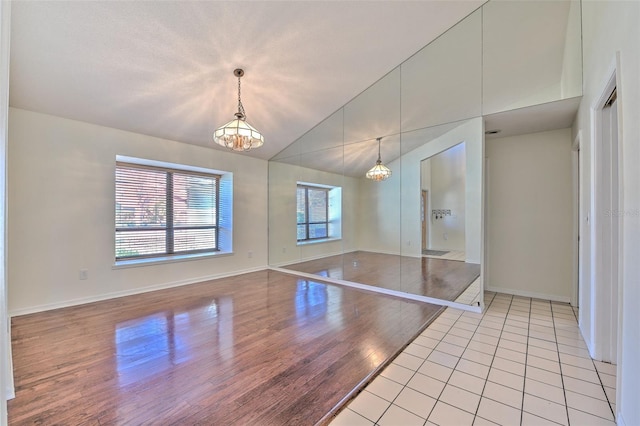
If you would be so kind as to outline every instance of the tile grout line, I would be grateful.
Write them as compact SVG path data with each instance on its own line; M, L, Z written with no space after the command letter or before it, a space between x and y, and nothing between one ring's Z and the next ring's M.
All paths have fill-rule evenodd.
M428 358L442 340L448 335L448 330L442 338L438 339L438 343L436 344L434 348L428 348L432 350L423 360L419 367L413 371L413 373L406 383L402 385L402 389L400 391L393 399L388 406L378 418L374 423L374 425L378 425L378 423L383 416L384 416L391 406L395 405L394 403L402 392L402 391L408 387L407 385L416 374L418 374L418 371L424 364L428 359ZM418 336L422 336L423 333L428 330L431 325L437 321L448 308L442 311L416 338L416 340ZM429 417L434 409L436 404L432 408L425 419L425 423L427 422ZM390 365L394 363L398 356L405 353L406 348L389 364ZM398 406L400 408L411 413L421 417L415 413ZM439 397L444 390L443 388L435 402L439 401ZM457 317L454 323L455 324L462 315ZM415 391L422 394L430 397L430 396L419 391ZM449 331L453 327L453 325L449 327ZM415 339L409 344L414 343ZM445 387L448 382L448 379L446 384L445 382ZM400 365L400 367L407 368ZM414 390L416 389L410 388L408 388ZM422 345L417 344L421 347ZM377 377L382 377L381 375Z
M387 412L391 405L394 405L395 400L396 400L402 391L406 388L409 381L417 374L419 369L423 366L426 361L428 361L428 357L435 351L439 343L441 343L444 339L450 332L453 327L460 321L460 318L465 314L463 313L457 317L454 323L450 326L448 331L444 335L441 339L438 340L438 344L436 344L434 348L431 348L431 351L416 370L413 373L407 384L404 384L402 389L387 408L378 419L378 422L383 416ZM433 412L437 403L441 401L440 398L445 389L448 384L449 386L449 381L451 377L456 370L456 367L462 358L462 356L467 349L470 342L475 335L480 324L481 319L476 326L472 335L467 343L464 347L464 351L462 353L458 360L453 368L451 373L447 379L443 388L440 392L437 398L433 398L437 401L436 402L425 418L425 425L429 418ZM454 406L453 407L465 412L467 411L458 407ZM489 305L492 303L495 298L495 294L494 294ZM426 376L435 380L439 380L430 376ZM415 391L424 395L429 396L419 391ZM484 318L485 313L483 313L481 318ZM442 401L443 404L452 405L445 403L447 402ZM417 414L407 410L405 410L413 414ZM476 407L476 412L477 414L478 407ZM425 331L429 328L430 327L426 327ZM482 398L482 394L480 394L480 398ZM456 346L461 347L463 346L453 345ZM453 384L452 386L456 387ZM374 423L377 424L377 421ZM445 310L443 313L447 311ZM448 368L450 367L444 366ZM486 385L486 378L485 383ZM474 418L475 420L475 413ZM494 355L495 358L495 352ZM443 364L438 364L441 365ZM462 389L465 390L467 389Z
M566 394L567 390L564 384L564 374L562 374L562 362L560 362L561 375L563 394L564 392L567 412L568 424L570 425L569 408L582 413L605 420L610 421L610 420L595 414L593 414L578 408L570 407L568 405ZM605 390L604 385L600 377L600 374L595 364L594 359L588 356L592 363L597 376L599 380L605 397L614 418L613 422L615 423L615 415L613 411L612 407ZM558 354L559 360L561 353L559 349L559 343L556 342L556 346L558 349ZM589 395L583 394L579 392L573 392L586 397L593 398ZM555 333L555 318L552 311L552 318L554 325L554 335ZM583 367L577 366L572 366L576 368L584 369ZM575 318L575 312L571 306L571 308ZM578 326L577 319L576 320L576 326ZM581 335L580 338L584 341ZM599 399L598 397L593 399ZM552 305L553 308L553 302Z
M598 377L599 381L610 409L614 420L613 420L615 423L616 419L616 414L614 411L611 401L609 400L609 396L606 391L605 386L602 380L601 375L601 374L595 363L595 360L590 356L591 361ZM572 306L572 311L574 315L575 318L576 316L576 322L579 325L577 316ZM617 378L617 371L616 373L616 380ZM615 365L611 363L610 363L608 364ZM617 392L617 387L616 389L616 394Z
M613 406L606 391L605 386L602 380L600 371L599 371L597 367L596 368L595 360L592 358L591 360L592 362L597 375L604 393L605 397L610 409L613 416L614 422L616 421L616 414L614 411ZM617 378L617 371L616 373L616 380ZM609 363L609 364L614 365L614 364ZM616 388L616 392L617 394L617 390Z
M489 381L488 378L494 363L499 345L507 318L513 302L513 297L511 294L509 301L509 307L505 313L505 317L500 330L500 335L497 342L496 347L492 356L491 364L489 366L489 371L485 380L482 390L480 394L480 400L478 406L474 415L474 424L476 418L479 417L478 413L480 405L484 396L484 390L485 392L487 382ZM497 292L492 299L491 303L486 309L482 316L483 320L490 307L493 303L497 294Z
M569 409L564 380L563 368L562 364L557 336L553 305L554 304L549 300L551 311L551 318L552 322L555 341L555 345L557 353L560 372L560 378L562 385L562 390L564 398L565 411L566 411L567 424L570 426L571 423L569 415Z
M532 307L533 303L531 298L529 298L529 313L527 325L527 332L526 347L524 367L523 378L523 382L522 397L520 413L520 425L522 425L524 420L524 408L526 389L527 365L529 354L529 343L531 324L531 315Z
M469 343L471 342L473 338L476 334L482 320L485 317L486 313L491 305L494 301L497 294L498 293L494 293L489 304L485 309L477 325L476 325L472 335L467 343L464 348L464 350L456 363L456 364L452 369L451 375L448 376L446 383L445 381L445 386L436 400L436 404L440 401L440 397L444 391L444 390L448 384L449 386L449 381L451 377L456 370L456 368L461 359L463 359L462 356L464 353L468 348ZM473 413L474 419L475 422L475 417L477 416L477 412L480 404L480 400L477 406L474 415ZM429 417L432 413L434 408L435 408L435 403L434 406L428 416L425 423L429 421ZM464 314L464 313L457 318L455 324L454 322L454 326L460 319ZM456 408L462 411L469 412L467 411L455 406L453 407ZM483 387L483 391L479 394L481 400L484 389L484 385ZM452 405L443 401L442 400L443 404ZM485 378L485 385L486 387L487 378ZM470 375L474 377L478 377L472 375L468 373L464 373ZM466 389L462 389L469 392L471 392L470 391ZM495 350L494 353L493 357L494 359L495 357ZM454 327L452 326L449 331ZM458 386L452 385L450 385L456 387ZM447 332L448 336L449 332ZM497 347L496 345L496 349L497 351ZM503 326L504 328L504 323ZM471 361L474 362L476 361Z
M476 333L479 326L480 321L478 321L478 325L475 326L475 331L474 329L473 334L467 343L464 347L464 349L455 365L453 366L452 371L447 380L445 383L445 385L436 400L436 403L430 412L425 421L425 425L429 420L429 418L438 402L441 402L440 398L450 381L451 377L456 370L456 368L462 358L462 356L467 349L470 342L473 337ZM464 311L456 320L449 330L445 335L443 338L446 337L453 326L458 323L464 314ZM460 410L465 412L467 411L455 406L453 407ZM445 403L447 402L442 401L443 404L452 405L450 404ZM481 318L485 317L483 313ZM436 348L432 349L436 351ZM442 339L439 341L442 342ZM475 420L475 416L474 414L474 418ZM453 386L455 385L450 385ZM476 410L477 412L477 407Z

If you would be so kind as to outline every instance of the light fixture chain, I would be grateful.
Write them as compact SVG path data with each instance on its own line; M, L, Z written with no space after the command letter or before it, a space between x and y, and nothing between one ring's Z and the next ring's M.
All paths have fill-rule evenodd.
M243 119L246 120L246 116L244 108L241 101L241 77L238 77L238 111L242 116Z

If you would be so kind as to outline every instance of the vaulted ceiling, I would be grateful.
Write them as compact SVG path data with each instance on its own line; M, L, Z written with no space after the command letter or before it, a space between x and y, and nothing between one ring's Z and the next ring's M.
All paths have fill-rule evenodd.
M246 74L242 81L242 98L248 121L266 135L265 147L243 154L268 159L481 5L483 0L469 1L333 1L311 2L220 1L200 2L14 2L12 6L10 106L217 149L210 137L216 127L232 119L237 107L237 81L233 74L235 67L245 68Z

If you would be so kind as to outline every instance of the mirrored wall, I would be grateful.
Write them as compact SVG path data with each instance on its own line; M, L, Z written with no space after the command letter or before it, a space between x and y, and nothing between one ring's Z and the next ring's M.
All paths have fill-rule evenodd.
M390 294L399 294L427 301L435 300L481 306L483 287L484 116L571 99L581 95L579 1L540 2L488 2L368 88L274 157L269 164L269 263L273 267L324 277L358 286L370 286ZM371 180L364 175L379 161L391 170L391 176L383 180Z

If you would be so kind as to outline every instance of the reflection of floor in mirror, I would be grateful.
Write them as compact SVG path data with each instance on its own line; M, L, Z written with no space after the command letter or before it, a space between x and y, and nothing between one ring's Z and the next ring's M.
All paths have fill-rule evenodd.
M330 278L349 281L417 295L452 301L459 297L480 274L480 265L437 258L401 256L362 251L354 252L307 261L285 266L286 269L318 275Z
M464 261L466 260L465 253L465 251L461 251L453 250L452 251L448 251L441 255L423 254L424 257L434 258L447 260ZM428 252L430 251L432 250L428 250Z
M471 284L469 286L455 301L455 302L467 305L476 305L479 303L480 289L480 279L478 278Z

